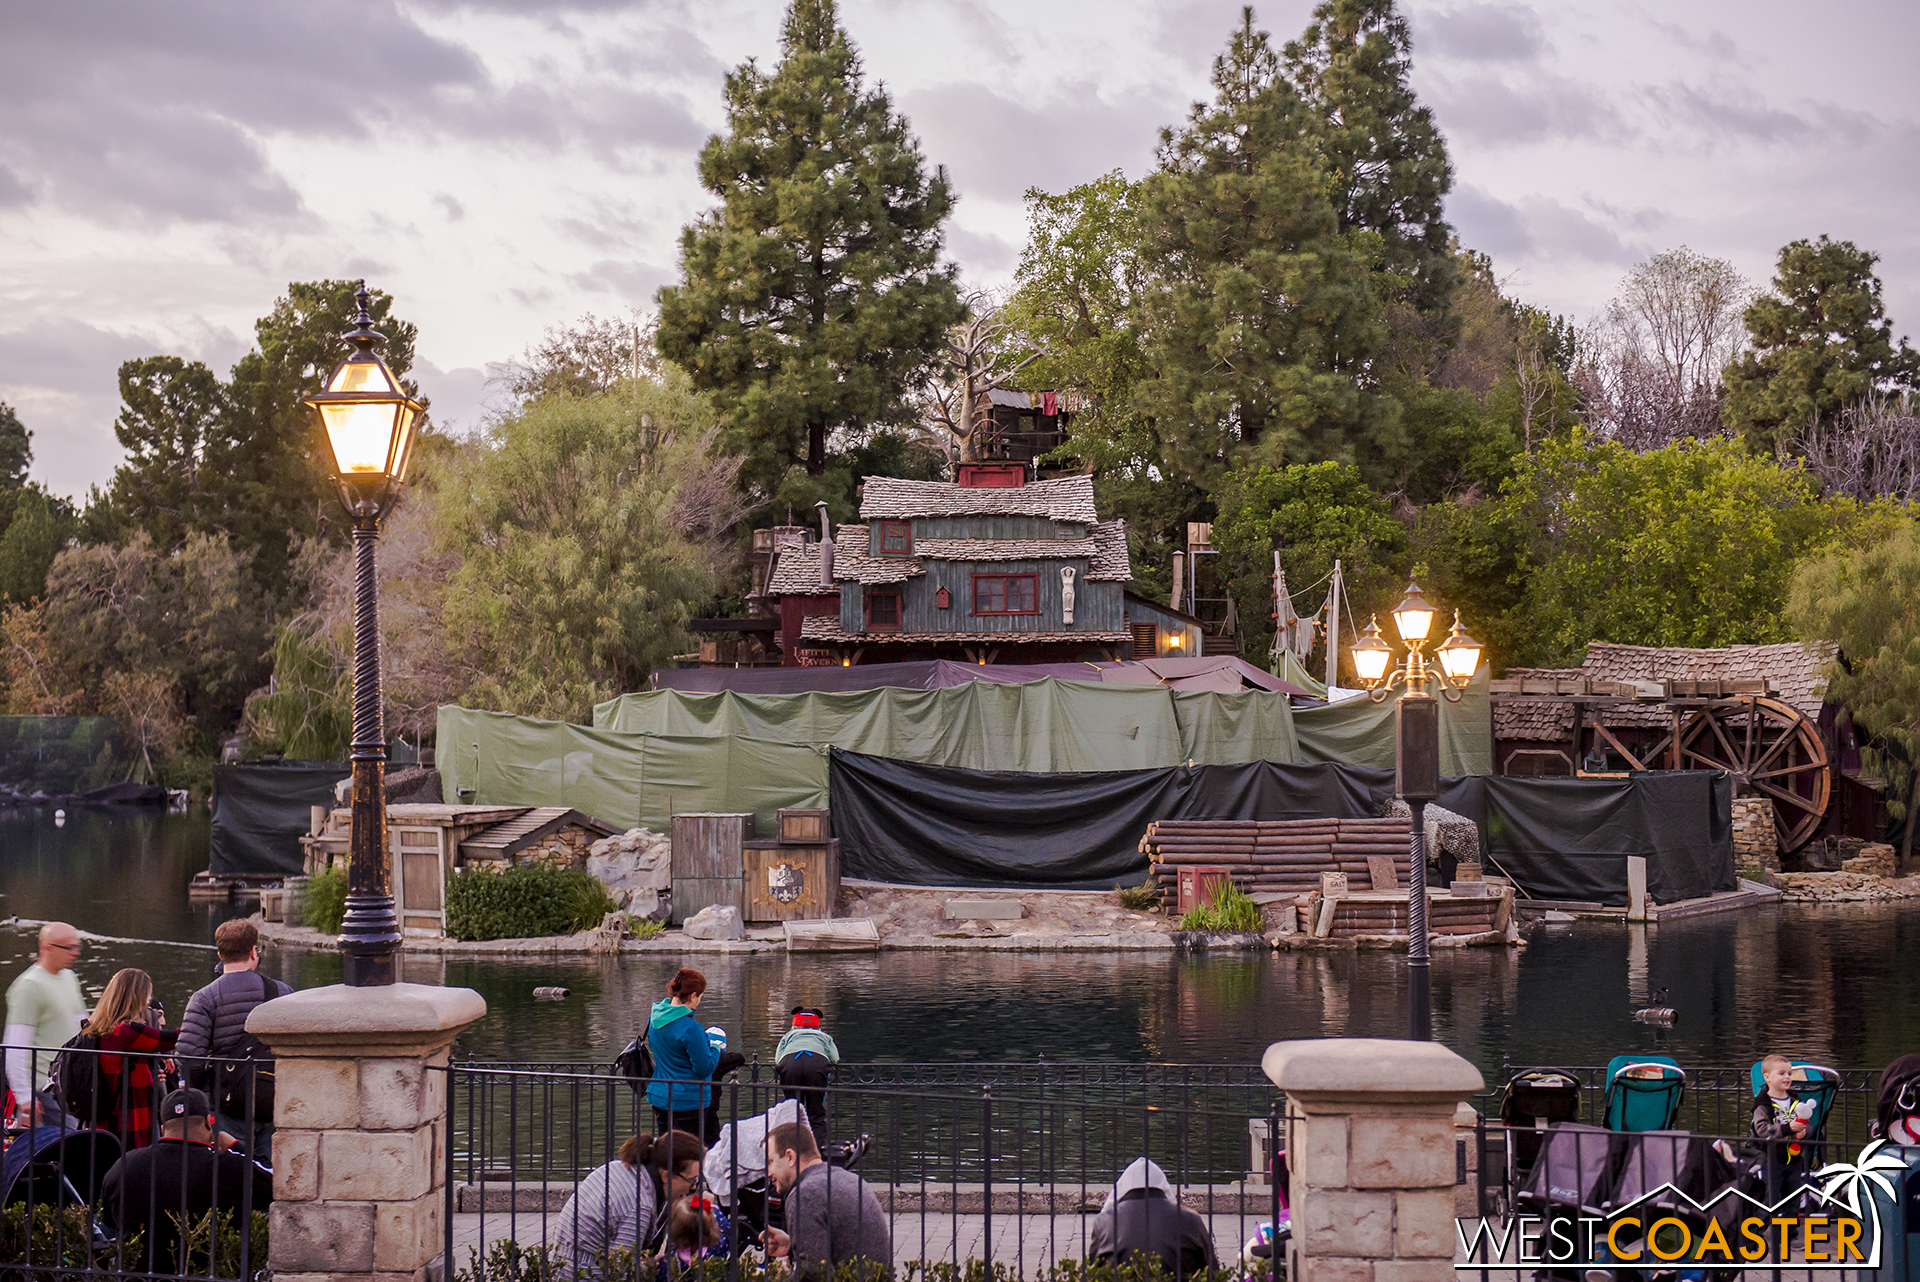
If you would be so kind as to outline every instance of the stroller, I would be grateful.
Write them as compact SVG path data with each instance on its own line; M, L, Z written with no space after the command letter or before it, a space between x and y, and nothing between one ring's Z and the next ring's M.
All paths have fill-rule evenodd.
M41 1126L17 1135L0 1156L0 1206L24 1205L31 1211L34 1207L94 1206L106 1176L121 1156L121 1142L108 1132L86 1129L71 1132L56 1126ZM88 1216L92 1248L104 1249L113 1239L96 1218Z
M1578 1120L1581 1084L1576 1074L1566 1069L1536 1068L1516 1072L1508 1081L1502 1095L1499 1116L1505 1127L1507 1189L1517 1189L1525 1182L1545 1142L1550 1126Z
M801 1101L794 1098L777 1103L764 1113L722 1125L716 1143L708 1149L702 1170L706 1184L727 1210L732 1226L732 1246L736 1253L755 1242L770 1224L781 1224L782 1200L767 1177L763 1147L768 1131L781 1124L807 1121ZM822 1145L821 1156L830 1165L851 1171L857 1170L872 1140L864 1133L853 1140Z
M1804 1139L1795 1142L1767 1141L1759 1159L1744 1172L1750 1186L1770 1203L1775 1202L1794 1185L1804 1184L1807 1172L1823 1164L1804 1150L1824 1141L1824 1131L1842 1079L1835 1069L1803 1061L1792 1061L1789 1094L1797 1105L1811 1100L1813 1107ZM1761 1060L1752 1065L1749 1076L1753 1097L1756 1101L1766 1090Z
M1614 1057L1607 1066L1604 1118L1606 1129L1625 1133L1674 1130L1684 1096L1686 1076L1675 1060L1661 1056L1623 1056Z
M1811 1099L1816 1105L1810 1120L1805 1141L1810 1144L1824 1141L1824 1129L1836 1098L1841 1079L1837 1070L1805 1061L1791 1061L1792 1075L1788 1093L1796 1102ZM1763 1061L1756 1061L1750 1069L1750 1084L1755 1100L1766 1090L1762 1067Z

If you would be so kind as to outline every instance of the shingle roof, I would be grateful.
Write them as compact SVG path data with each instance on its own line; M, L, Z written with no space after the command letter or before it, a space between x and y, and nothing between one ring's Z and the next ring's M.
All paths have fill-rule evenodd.
M1131 582L1132 578L1124 521L1115 521L1094 524L1090 532L1098 549L1086 577L1091 581Z
M939 632L935 633L885 632L850 633L841 630L837 616L816 616L803 620L801 635L803 639L854 644L886 644L944 642L990 645L1079 642L1084 643L1113 643L1130 641L1130 633L1124 632Z
M896 583L925 574L924 563L913 557L895 556L875 557L868 554L869 536L867 527L862 525L845 525L840 528L835 539L833 572L836 582L856 581L865 584Z
M1075 475L1006 488L974 488L939 482L926 482L873 476L865 480L860 513L861 519L983 515L1025 515L1092 524L1097 521L1092 477Z
M1059 559L1088 559L1087 580L1126 582L1132 579L1123 521L1093 524L1088 538L1073 540L989 539L923 539L915 542L915 556L869 556L868 526L844 525L835 536L834 581L856 581L865 584L894 583L925 575L924 559L982 562ZM771 595L822 595L819 580L819 545L812 543L782 548L768 589Z
M1824 669L1838 651L1833 643L1820 643L1811 648L1796 642L1765 645L1740 645L1717 649L1667 648L1591 642L1580 669L1507 669L1506 678L1586 677L1601 680L1634 681L1768 679L1780 700L1816 719L1823 703ZM1501 698L1493 704L1493 730L1498 740L1556 741L1563 739L1571 728L1571 706L1561 700ZM1664 706L1622 703L1605 708L1601 715L1608 726L1668 726L1671 714Z
M814 542L800 545L790 545L780 549L774 572L769 581L768 593L775 596L792 595L824 595L820 582L820 545Z
M980 538L930 539L915 540L913 551L915 556L958 561L1007 561L1081 558L1090 560L1099 552L1096 540L1090 537L1082 539L1002 539Z

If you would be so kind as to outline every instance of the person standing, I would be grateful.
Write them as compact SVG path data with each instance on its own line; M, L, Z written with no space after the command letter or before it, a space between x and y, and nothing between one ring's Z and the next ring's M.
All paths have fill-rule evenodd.
M189 1085L205 1093L214 1105L219 1130L238 1139L247 1153L265 1163L272 1159L274 1059L267 1045L245 1031L246 1018L263 1002L291 994L292 987L259 974L259 934L250 919L223 922L214 933L223 973L191 996L183 1017L176 1049Z
M85 1001L72 967L82 947L80 931L65 922L48 922L39 931L37 961L13 981L8 990L4 1034L6 1077L21 1112L39 1115L31 1124L66 1125L65 1110L46 1087L56 1051L79 1032L86 1013Z
M646 1092L654 1113L656 1134L680 1131L696 1135L710 1143L715 1137L706 1136L705 1119L713 1074L720 1061L720 1051L695 1015L707 986L706 977L697 970L682 967L666 984L667 997L653 1005L647 1035L656 1070Z
M776 1081L785 1088L785 1098L799 1098L803 1103L812 1128L817 1133L824 1133L826 1116L824 1099L832 1068L841 1058L833 1038L821 1029L821 1011L805 1006L795 1006L792 1011L792 1026L776 1047Z
M157 1139L156 1109L160 1101L162 1079L156 1073L156 1054L174 1049L178 1033L161 1027L162 1019L152 1006L152 979L143 969L125 968L115 974L82 1031L97 1039L100 1102L112 1101L112 1109L94 1114L101 1127L117 1135L125 1152L148 1146Z
M825 1163L811 1130L803 1124L787 1123L772 1128L765 1142L769 1180L784 1197L785 1230L769 1227L763 1235L768 1259L787 1257L797 1277L808 1282L834 1282L843 1266L852 1265L856 1276L875 1277L890 1274L893 1262L889 1220L874 1192L857 1173Z

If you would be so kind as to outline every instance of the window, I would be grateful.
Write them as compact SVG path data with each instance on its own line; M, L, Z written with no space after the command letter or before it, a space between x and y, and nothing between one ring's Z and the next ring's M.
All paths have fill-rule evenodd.
M995 575L990 573L973 575L974 615L1038 614L1038 574Z
M901 626L900 594L894 590L873 590L867 596L867 631L899 631Z
M910 555L912 551L912 532L910 522L881 522L880 531L880 550L883 555Z

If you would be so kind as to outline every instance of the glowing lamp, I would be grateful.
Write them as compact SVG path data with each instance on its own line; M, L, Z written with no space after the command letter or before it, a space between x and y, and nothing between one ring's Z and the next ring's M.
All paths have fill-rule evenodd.
M1393 611L1396 628L1403 641L1412 644L1422 642L1428 637L1436 610L1427 600L1416 583L1410 581L1406 594Z
M1384 679L1391 661L1392 653L1387 643L1382 639L1376 615L1361 637L1351 648L1351 656L1356 671L1363 685L1369 688L1376 686Z
M1445 675L1457 685L1463 685L1470 679L1477 668L1482 648L1481 644L1464 631L1461 621L1458 609L1451 632L1438 651L1438 658Z
M369 292L362 280L355 294L359 309L354 328L341 337L356 348L329 378L323 391L305 399L318 413L328 444L333 469L349 511L358 515L362 505L371 505L376 517L389 506L397 486L405 481L424 406L407 395L377 351L386 336L373 328Z

